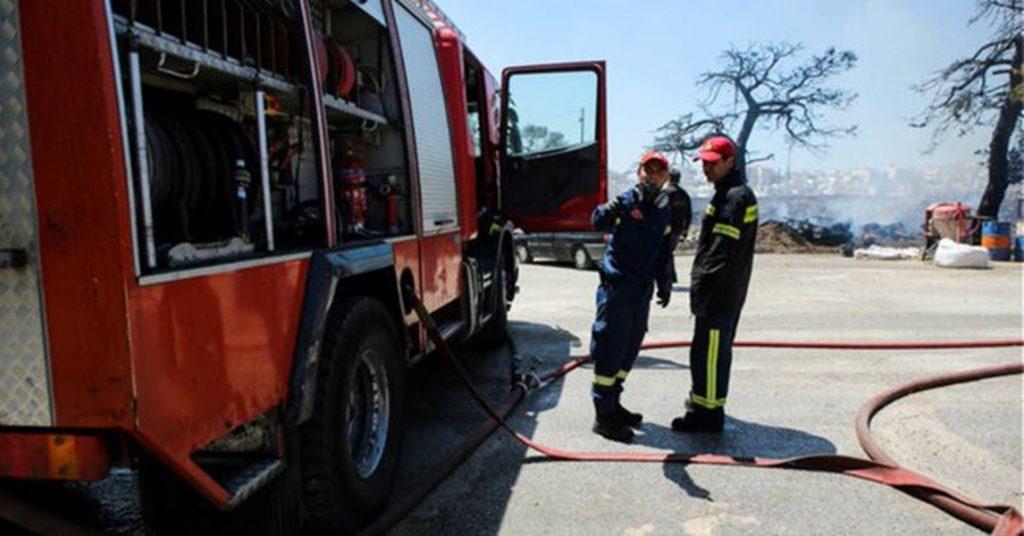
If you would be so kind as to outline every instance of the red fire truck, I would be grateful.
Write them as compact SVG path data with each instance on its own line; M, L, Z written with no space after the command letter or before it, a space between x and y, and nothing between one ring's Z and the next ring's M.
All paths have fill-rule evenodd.
M402 427L404 370L432 350L409 305L412 292L421 298L450 338L501 339L518 271L512 246L513 224L536 230L587 230L591 209L606 198L605 67L601 61L506 68L500 85L471 52L461 32L427 0L0 0L0 478L91 481L104 478L112 466L138 467L144 510L164 527L184 523L191 508L215 506L229 519L255 522L261 531L294 529L300 507L308 527L352 529L384 509L390 495ZM542 145L530 141L540 125L553 131L562 116L573 123L572 137L550 135Z

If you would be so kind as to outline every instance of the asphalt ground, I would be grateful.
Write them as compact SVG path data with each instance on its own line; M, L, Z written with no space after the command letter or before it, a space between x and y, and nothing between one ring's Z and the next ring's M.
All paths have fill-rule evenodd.
M895 534L971 534L977 531L935 508L892 489L843 476L794 471L689 465L544 462L498 431L392 533L396 534L803 534L836 533ZM890 386L920 377L1022 360L1021 348L886 352L759 349L735 348L726 430L720 437L682 436L669 430L670 419L680 414L690 382L686 349L644 351L627 383L624 404L646 416L641 435L628 447L591 434L590 367L579 370L524 401L510 424L536 441L565 449L595 451L717 453L741 456L785 457L821 453L864 456L854 434L853 417L863 401ZM941 270L917 261L862 261L826 255L759 255L737 339L853 341L931 341L1022 337L1022 265L1001 264L984 271ZM1022 379L1019 375L912 395L881 411L872 427L881 445L900 462L982 501L1022 505ZM542 371L587 352L597 275L554 264L523 265L509 331L522 358L539 358ZM440 459L482 417L441 362L419 368L405 444L405 465L398 492ZM505 393L509 350L479 351L463 348L459 353L477 382L496 402ZM693 327L686 288L680 284L668 309L653 308L647 341L689 339ZM692 256L677 257L678 273L687 275Z
M794 471L688 465L545 462L498 430L391 533L396 534L808 534L831 533L898 534L970 534L978 532L929 505L891 489L847 477ZM668 423L679 414L690 383L686 349L644 351L627 383L624 404L645 414L643 429L632 446L613 443L592 434L591 368L584 367L522 402L510 424L538 442L566 449L593 451L716 453L744 456L784 457L820 453L862 456L853 428L854 414L863 402L886 387L919 377L1022 360L1021 348L919 352L855 352L737 348L734 353L726 429L720 437L690 437L672 433ZM1020 264L999 264L985 271L944 271L915 261L860 261L827 255L757 255L751 289L737 339L856 341L909 341L1022 338L1022 272ZM912 395L881 411L872 427L883 448L904 464L984 502L1022 504L1022 378L1013 376ZM587 352L598 275L553 263L522 266L519 293L510 315L510 333L523 363L542 372ZM394 494L403 494L448 455L484 418L444 362L432 357L409 372L403 455ZM139 514L135 476L130 470L116 470L107 480L89 485L0 487L81 525L113 534L151 533ZM494 404L508 395L509 346L486 349L459 346L456 352L478 386ZM678 285L668 309L653 308L647 341L689 339L693 325L685 285ZM686 275L693 257L676 258L678 273Z

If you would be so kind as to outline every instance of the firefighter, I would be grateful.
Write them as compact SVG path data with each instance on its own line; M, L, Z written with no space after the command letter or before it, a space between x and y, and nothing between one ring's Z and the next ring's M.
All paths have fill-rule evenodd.
M681 172L676 168L672 168L669 173L669 184L671 188L669 195L669 202L673 233L677 242L687 238L690 225L692 218L692 209L691 198L681 185Z
M686 415L673 420L672 429L679 432L720 432L724 424L724 407L728 390L733 340L750 279L758 219L757 201L753 191L747 186L743 170L736 165L736 147L730 139L715 135L704 142L695 160L701 160L706 179L714 185L714 192L703 220L698 246L691 273L690 306L696 321L690 352L691 388Z
M641 414L628 411L620 403L623 384L636 359L646 330L651 300L656 288L659 306L667 307L671 297L671 283L675 276L672 252L673 239L669 206L668 161L661 153L651 151L642 156L637 172L637 185L595 209L591 219L595 228L611 234L599 271L601 280L596 293L596 317L593 325L590 352L595 364L595 376L591 390L596 412L593 432L615 441L630 441L634 435L631 428L639 426L643 419Z

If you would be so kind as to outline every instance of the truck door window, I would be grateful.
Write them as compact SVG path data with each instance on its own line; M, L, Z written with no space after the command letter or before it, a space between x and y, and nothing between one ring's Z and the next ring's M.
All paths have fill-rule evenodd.
M572 72L534 73L516 74L508 79L508 112L506 116L507 154L522 156L584 146L596 142L596 124L597 94L596 73L589 71L576 71Z

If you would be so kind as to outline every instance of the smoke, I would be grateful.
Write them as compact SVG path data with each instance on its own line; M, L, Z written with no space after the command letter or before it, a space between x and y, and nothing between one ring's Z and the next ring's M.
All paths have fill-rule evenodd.
M919 236L923 233L924 211L928 205L938 202L962 202L975 207L988 183L984 168L972 163L920 169L860 169L825 172L794 172L787 176L773 168L756 165L748 166L748 181L758 197L760 221L806 221L825 228L840 224L848 226L855 239L876 234L881 226L911 236ZM696 170L687 167L683 169L682 185L693 199L694 225L698 226L714 189ZM1000 214L1002 221L1013 221L1019 218L1018 209L1022 202L1021 184L1012 184L1007 192ZM635 182L635 168L627 168L624 172L609 172L609 195L614 195L631 187Z

